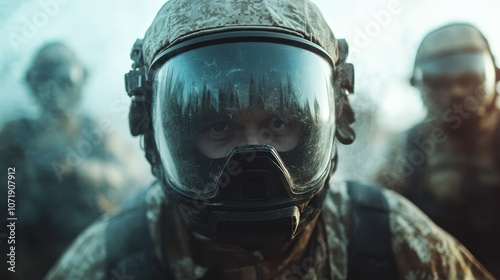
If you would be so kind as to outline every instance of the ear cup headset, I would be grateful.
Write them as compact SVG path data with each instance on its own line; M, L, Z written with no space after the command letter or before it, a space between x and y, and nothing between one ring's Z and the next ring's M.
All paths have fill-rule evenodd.
M173 58L188 52L210 46L244 42L264 42L283 45L289 45L312 52L328 61L331 66L333 79L332 84L335 90L336 124L335 136L343 144L352 144L356 135L350 126L354 121L354 113L349 104L348 94L354 92L354 69L352 64L346 63L349 45L343 40L338 40L339 58L335 63L318 45L296 36L271 31L240 30L242 31L229 31L205 35L176 43L160 51L156 56L151 66L145 65L141 38L136 41L131 52L132 70L125 74L125 84L127 92L132 99L129 116L129 122L132 136L143 135L146 157L152 167L152 172L161 182L169 198L178 203L180 213L191 230L221 243L239 245L245 248L258 248L266 244L291 241L310 222L318 215L327 192L326 180L333 174L337 159L335 146L332 139L332 151L329 167L318 181L318 185L307 192L302 193L290 191L292 183L282 159L285 155L268 146L247 146L234 148L220 166L223 166L221 174L217 179L218 192L212 197L192 197L171 186L176 183L166 176L155 136L153 121L153 82L155 73L166 63ZM231 170L234 166L238 166L239 174L232 174ZM246 186L248 182L253 182L251 187Z

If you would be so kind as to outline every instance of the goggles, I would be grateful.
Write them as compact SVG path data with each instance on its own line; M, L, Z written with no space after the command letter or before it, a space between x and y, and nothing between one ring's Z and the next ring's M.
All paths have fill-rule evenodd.
M275 165L283 172L290 193L297 195L309 192L320 187L328 171L332 157L335 128L335 106L332 63L324 56L307 48L276 42L234 42L202 46L172 55L155 69L153 81L153 123L155 139L168 183L179 192L190 197L214 198L220 192L220 180L230 169L232 156L246 151L267 151L275 157ZM241 167L236 163L232 169L237 172Z
M487 53L468 53L466 54L460 54L452 55L430 61L421 63L415 70L415 78L423 87L429 91L440 91L448 89L454 85L466 88L471 88L484 83L495 83L495 68L491 56Z

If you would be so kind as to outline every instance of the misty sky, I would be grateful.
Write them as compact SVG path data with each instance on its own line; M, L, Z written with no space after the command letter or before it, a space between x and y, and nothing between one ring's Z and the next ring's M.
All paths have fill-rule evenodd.
M125 0L96 1L54 0L48 1L22 0L14 1L0 0L0 82L2 86L0 108L0 126L10 120L26 116L35 117L37 112L23 82L23 77L35 50L46 41L62 40L75 50L90 72L89 82L86 88L82 110L102 119L111 119L127 141L132 141L128 133L127 120L128 98L124 89L123 74L129 70L131 63L129 56L130 49L136 38L141 38L164 1L156 0L141 1ZM436 27L454 21L470 22L478 27L490 41L494 53L500 54L500 0L468 0L464 1L442 0L357 0L349 1L315 0L338 38L346 38L351 48L350 62L354 63L356 68L356 92L352 98L353 105L358 112L367 112L374 115L371 123L358 123L357 128L362 129L364 125L375 126L387 136L406 129L424 116L425 112L418 94L408 83L417 47L425 34ZM372 146L366 146L372 139L360 137L357 144L347 149L345 153L373 155L373 162L378 162L378 156L371 151ZM357 163L352 161L344 166L344 170L354 170Z

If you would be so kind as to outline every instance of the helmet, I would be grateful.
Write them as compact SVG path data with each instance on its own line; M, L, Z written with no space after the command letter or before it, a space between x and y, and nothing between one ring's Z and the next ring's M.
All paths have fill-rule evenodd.
M77 58L74 52L64 44L59 42L54 42L45 45L39 50L26 74L26 80L30 87L35 98L40 104L45 112L56 113L66 113L71 111L78 105L81 98L82 88L86 80L87 72L85 68Z
M133 100L130 113L130 126L133 135L144 135L146 155L152 166L153 173L162 183L170 200L178 205L179 212L192 231L223 243L253 248L267 244L290 241L310 222L318 215L326 193L325 183L335 168L336 152L334 141L335 135L344 145L354 141L354 132L349 126L355 119L347 99L347 93L353 91L353 66L346 63L347 47L345 41L335 39L319 10L310 1L300 0L287 1L263 0L244 2L218 0L214 1L170 0L163 6L142 40L138 40L132 49L133 69L125 77L127 90Z
M488 42L480 31L472 25L465 23L452 23L439 28L429 33L423 40L417 52L413 76L410 83L420 89L423 94L424 103L428 106L430 113L438 115L452 109L454 105L466 107L472 115L481 116L485 114L493 107L496 96L495 91L496 83L500 77L500 73L495 64Z

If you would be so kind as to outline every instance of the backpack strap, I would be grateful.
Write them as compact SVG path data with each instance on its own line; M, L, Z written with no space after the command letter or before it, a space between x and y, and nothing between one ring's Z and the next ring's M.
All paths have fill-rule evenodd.
M146 217L145 199L147 190L138 195L128 206L124 211L110 219L106 232L106 279L132 279L136 280L157 279L174 279L170 270L167 265L162 264L156 254L155 245L151 237Z
M381 188L375 186L367 185L355 182L347 182L347 188L351 203L351 233L348 248L348 270L347 279L352 280L357 279L386 280L397 279L397 269L392 248L392 242L390 225L388 204Z

